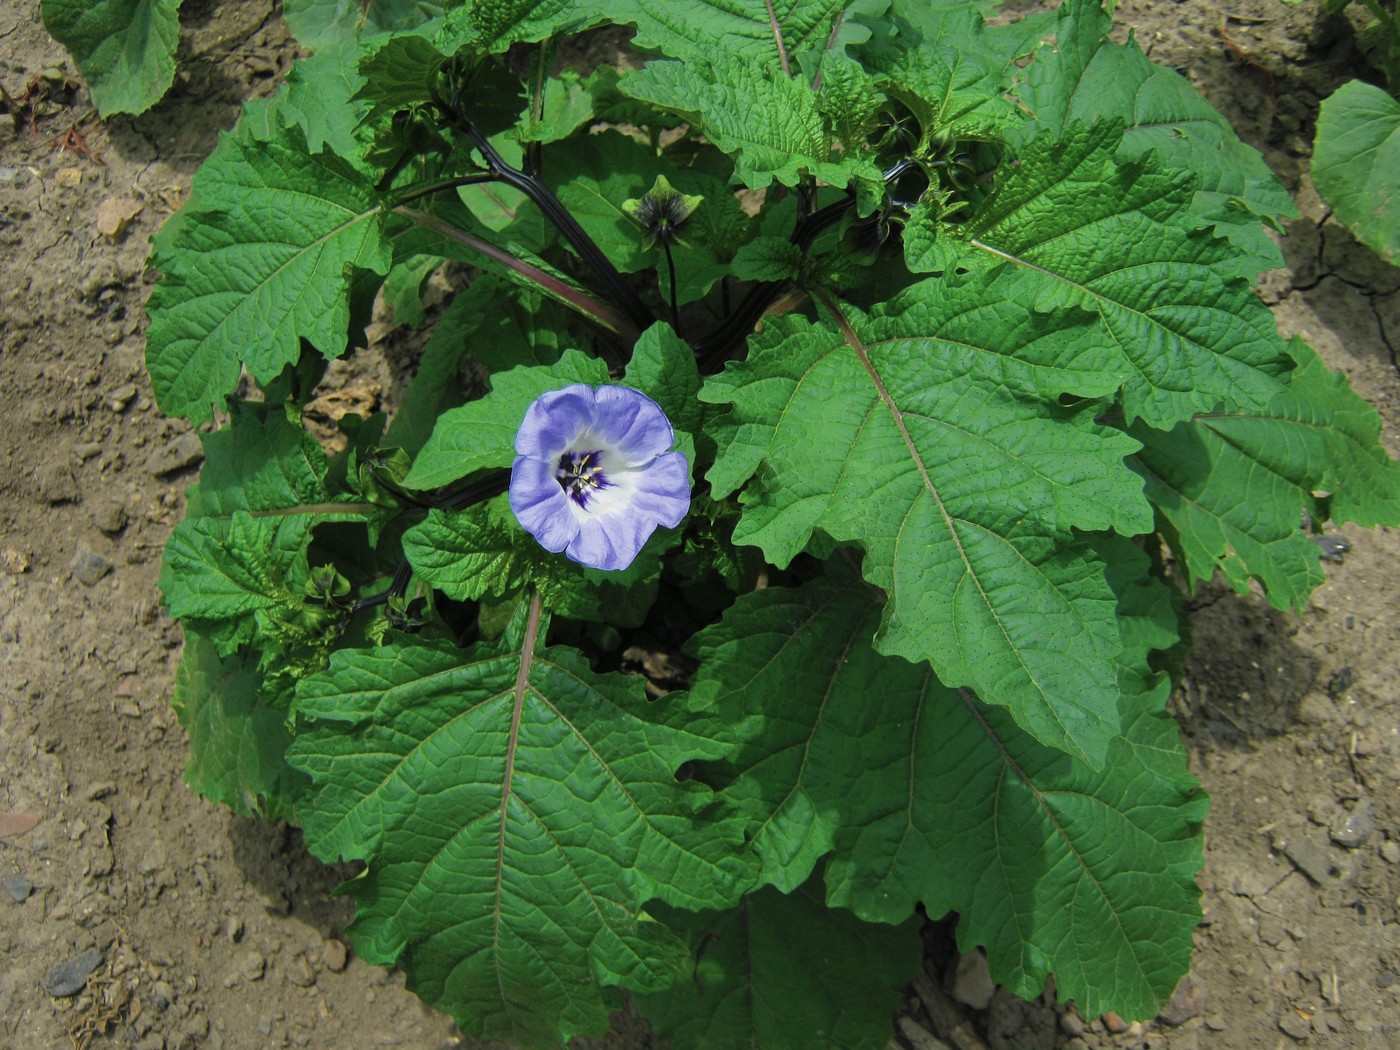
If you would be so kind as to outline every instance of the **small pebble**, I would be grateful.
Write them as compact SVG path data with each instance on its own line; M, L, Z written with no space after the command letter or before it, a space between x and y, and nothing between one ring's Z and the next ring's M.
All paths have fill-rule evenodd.
M125 504L122 500L108 497L101 502L93 513L93 521L97 528L105 534L112 536L122 532L127 526L129 518Z
M122 413L126 408L137 396L138 391L134 384L129 383L121 386L111 392L107 399L107 406L112 412Z
M1336 563L1342 563L1345 555L1351 548L1350 542L1340 535L1315 535L1310 538L1317 544L1322 559Z
M95 949L89 949L76 956L63 962L56 964L47 971L42 983L43 991L56 998L72 997L85 987L88 977L102 961L103 955Z
M255 950L250 949L241 956L238 962L238 972L245 980L252 981L261 980L265 974L266 966L266 960L264 956Z
M1330 834L1333 841L1346 848L1357 848L1369 840L1375 829L1375 823L1372 802L1368 799L1361 799L1354 807L1340 826L1331 830Z
M1320 725L1340 721L1342 716L1330 696L1316 692L1310 692L1300 701L1297 711L1298 722L1308 725Z
M225 926L225 934L228 940L233 943L238 943L242 939L245 927L244 921L241 916L231 915L226 919Z
M1317 885L1324 885L1335 868L1325 845L1308 838L1301 838L1284 844L1283 849L1285 856L1306 876Z
M151 997L152 1004L159 1010L163 1011L169 1008L175 997L175 991L169 983L164 981L157 981L152 988Z
M21 875L15 874L3 876L3 886L5 890L14 901L18 903L25 901L33 892L33 885Z
M330 939L325 942L323 954L323 963L329 971L338 973L344 970L348 961L348 952L344 943L334 939Z
M1285 1034L1298 1041L1303 1041L1308 1039L1312 1032L1312 1028L1310 1020L1301 1016L1290 1006L1285 1006L1281 1013L1279 1021L1279 1027Z
M1188 974L1180 980L1170 1000L1157 1017L1164 1024L1171 1027L1178 1027L1200 1014L1202 997L1193 978Z
M958 1002L974 1010L983 1010L988 1007L995 992L995 985L990 976L987 960L981 952L975 950L962 955L957 962L951 993Z
M203 449L197 433L191 431L181 434L165 445L155 450L148 458L145 465L146 472L155 477L163 477L196 465L204 459Z
M1380 854L1383 859L1392 864L1400 863L1400 845L1393 841L1388 840L1381 845L1380 850Z
M80 545L70 565L73 576L85 586L93 586L112 571L112 564L108 559L84 546Z

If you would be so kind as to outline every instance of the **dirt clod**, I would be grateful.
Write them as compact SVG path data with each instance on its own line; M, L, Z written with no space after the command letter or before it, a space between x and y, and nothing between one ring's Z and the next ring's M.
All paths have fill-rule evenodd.
M341 941L329 938L325 943L323 953L323 962L328 970L335 973L341 973L345 968L348 961L348 953L346 945Z
M145 471L153 477L161 478L177 473L199 464L204 458L203 449L198 436L195 432L187 431L154 451L146 460Z

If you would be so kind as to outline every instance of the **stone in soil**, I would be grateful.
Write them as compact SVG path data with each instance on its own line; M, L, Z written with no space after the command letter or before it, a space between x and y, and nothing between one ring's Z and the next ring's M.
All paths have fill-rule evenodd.
M950 994L960 1003L978 1011L986 1009L990 1003L995 991L995 985L990 977L988 964L984 955L979 951L975 950L964 954L958 960Z
M71 563L71 570L75 578L86 586L93 586L113 570L112 563L106 558L81 544Z
M94 949L89 949L74 957L51 967L47 972L42 982L42 987L47 994L56 998L63 998L75 995L85 987L88 977L102 961L102 953Z
M1358 802L1340 826L1331 830L1331 837L1334 842L1347 848L1357 848L1369 840L1375 829L1375 824L1372 803L1368 798Z
M1308 1039L1312 1032L1312 1026L1310 1020L1305 1018L1290 1006L1285 1006L1279 1018L1279 1027L1285 1034L1298 1041L1303 1041Z
M340 941L333 939L328 939L325 943L323 954L323 962L327 969L332 972L339 973L345 969L348 959L348 952L346 946Z
M1324 885L1335 868L1325 845L1311 838L1300 838L1284 844L1283 851L1286 857L1306 876L1317 885Z
M155 477L163 477L196 465L204 459L203 449L197 433L188 430L160 448L156 449L148 458L145 465L146 472Z
M4 889L15 902L23 902L33 893L33 885L22 876L17 874L5 875L2 881Z
M1188 974L1181 979L1169 1001L1158 1016L1158 1020L1171 1027L1178 1027L1200 1014L1202 997L1193 977Z

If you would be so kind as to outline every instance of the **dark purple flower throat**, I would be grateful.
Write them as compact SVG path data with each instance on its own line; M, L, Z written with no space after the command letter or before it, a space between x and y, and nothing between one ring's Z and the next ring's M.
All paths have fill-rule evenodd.
M580 508L586 508L593 491L605 488L611 484L603 473L600 451L568 452L561 453L556 471L556 477L560 485Z

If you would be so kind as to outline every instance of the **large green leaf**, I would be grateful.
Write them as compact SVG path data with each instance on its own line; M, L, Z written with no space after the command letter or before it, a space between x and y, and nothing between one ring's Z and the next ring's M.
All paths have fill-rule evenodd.
M1107 122L1092 126L1075 124L1062 134L1044 133L1023 150L1017 164L1006 169L993 194L966 224L951 230L914 229L906 238L906 255L913 270L933 270L1013 264L1026 280L1023 295L1039 307L1075 303L1099 313L1103 331L1115 345L1113 372L1123 378L1122 402L1128 417L1161 429L1225 402L1248 409L1263 408L1282 388L1277 377L1292 365L1269 313L1235 269L1238 251L1190 217L1188 206L1192 190L1190 176L1115 157L1123 126Z
M663 919L685 938L694 961L691 977L662 992L636 996L638 1006L660 1038L676 1050L810 1050L815 1047L838 1047L842 1050L883 1050L890 1042L891 1018L905 1006L897 989L916 975L923 954L917 917L896 928L862 923L846 910L825 908L818 886L810 883L788 895L767 888L745 897L735 910L689 914L666 908Z
M715 811L709 789L674 777L683 761L723 756L722 728L699 712L674 703L648 704L641 678L594 674L580 652L543 646L545 626L538 601L520 609L502 640L465 651L432 643L339 652L327 673L305 680L296 700L299 714L317 724L299 734L288 759L311 775L315 786L300 811L309 847L322 859L363 859L368 870L347 887L357 899L356 947L367 961L402 964L420 996L455 1015L465 1031L526 1046L553 1046L572 1035L606 1029L611 985L658 991L680 976L685 949L675 936L640 910L653 897L690 909L730 906L745 886L748 870L735 850L743 823Z
M260 142L241 129L223 136L217 149L194 178L192 198L157 238L155 266L165 274L150 297L147 365L158 401L165 412L204 421L237 383L242 366L259 382L270 381L300 356L302 339L312 342L326 357L336 358L346 349L350 317L347 294L354 270L388 273L391 255L382 235L383 205L374 191L355 170L332 155L308 156L300 127L270 129L272 138Z
M146 111L163 96L173 81L175 68L174 58L179 36L178 13L181 0L41 0L40 11L49 33L69 51L90 88L94 105L103 119L119 112L138 114Z
M285 700L279 708L262 689L262 679L245 655L222 659L211 641L186 630L186 643L176 679L172 705L189 738L190 752L184 778L202 797L227 805L240 815L285 819L292 817L294 804L308 784L306 776L288 766L283 756L292 739Z
M1065 0L1059 8L1055 47L1039 51L1016 91L1032 117L1013 138L1022 144L1043 128L1059 133L1077 121L1121 120L1127 128L1117 155L1124 160L1140 159L1151 150L1160 165L1193 175L1197 180L1190 210L1213 224L1242 251L1236 269L1251 282L1258 271L1283 265L1282 255L1265 233L1260 219L1277 226L1277 219L1298 214L1292 200L1256 150L1243 142L1226 120L1179 72L1148 60L1132 36L1123 45L1106 39L1112 22L1097 0Z
M1383 89L1353 79L1322 102L1311 170L1318 192L1352 234L1388 262L1400 262L1400 210L1394 207L1400 188L1400 103Z
M840 574L793 590L772 588L743 596L700 640L701 668L693 691L732 725L744 742L723 768L736 777L724 793L752 815L751 841L763 864L763 878L784 884L805 874L826 850L828 901L873 922L902 923L921 901L930 917L956 910L960 947L986 946L993 978L1025 998L1037 995L1052 972L1060 998L1075 1000L1087 1015L1111 1009L1135 1018L1154 1015L1186 969L1200 912L1193 877L1200 864L1204 800L1189 776L1175 726L1162 710L1169 682L1147 675L1145 645L1171 641L1156 611L1165 588L1142 597L1124 586L1123 612L1144 624L1124 667L1147 686L1125 690L1124 733L1109 745L1107 763L1097 772L1023 734L1002 712L941 684L928 667L878 655L870 648L882 604L877 592ZM1146 559L1138 552L1132 567L1144 571Z
M1145 446L1129 463L1144 477L1148 495L1167 524L1167 535L1191 583L1210 578L1218 568L1234 588L1244 594L1256 578L1275 607L1303 610L1310 592L1323 580L1318 549L1299 529L1305 510L1316 520L1354 521L1365 526L1400 523L1400 466L1379 447L1379 415L1352 391L1343 374L1330 372L1308 345L1297 339L1289 347L1297 362L1291 385L1262 412L1218 412L1201 415L1163 434L1140 426L1131 431Z
M784 566L812 540L815 531L865 547L864 575L890 596L878 643L881 651L932 662L946 683L973 687L989 703L1009 706L1016 720L1036 738L1099 766L1118 727L1114 658L1121 646L1101 560L1070 531L1114 529L1130 536L1151 529L1151 515L1139 482L1122 462L1134 447L1094 421L1094 404L1071 408L1015 397L1003 384L986 381L962 360L969 339L985 359L1072 357L1086 326L1075 309L1031 316L1011 298L1016 282L977 281L950 285L946 299L937 281L924 288L927 309L841 322L843 329L791 319L771 319L763 336L752 340L749 358L706 382L701 399L735 406L712 430L721 452L708 477L717 497L745 485L735 541L760 546L771 561ZM945 343L939 330L965 310L989 307L984 321Z

